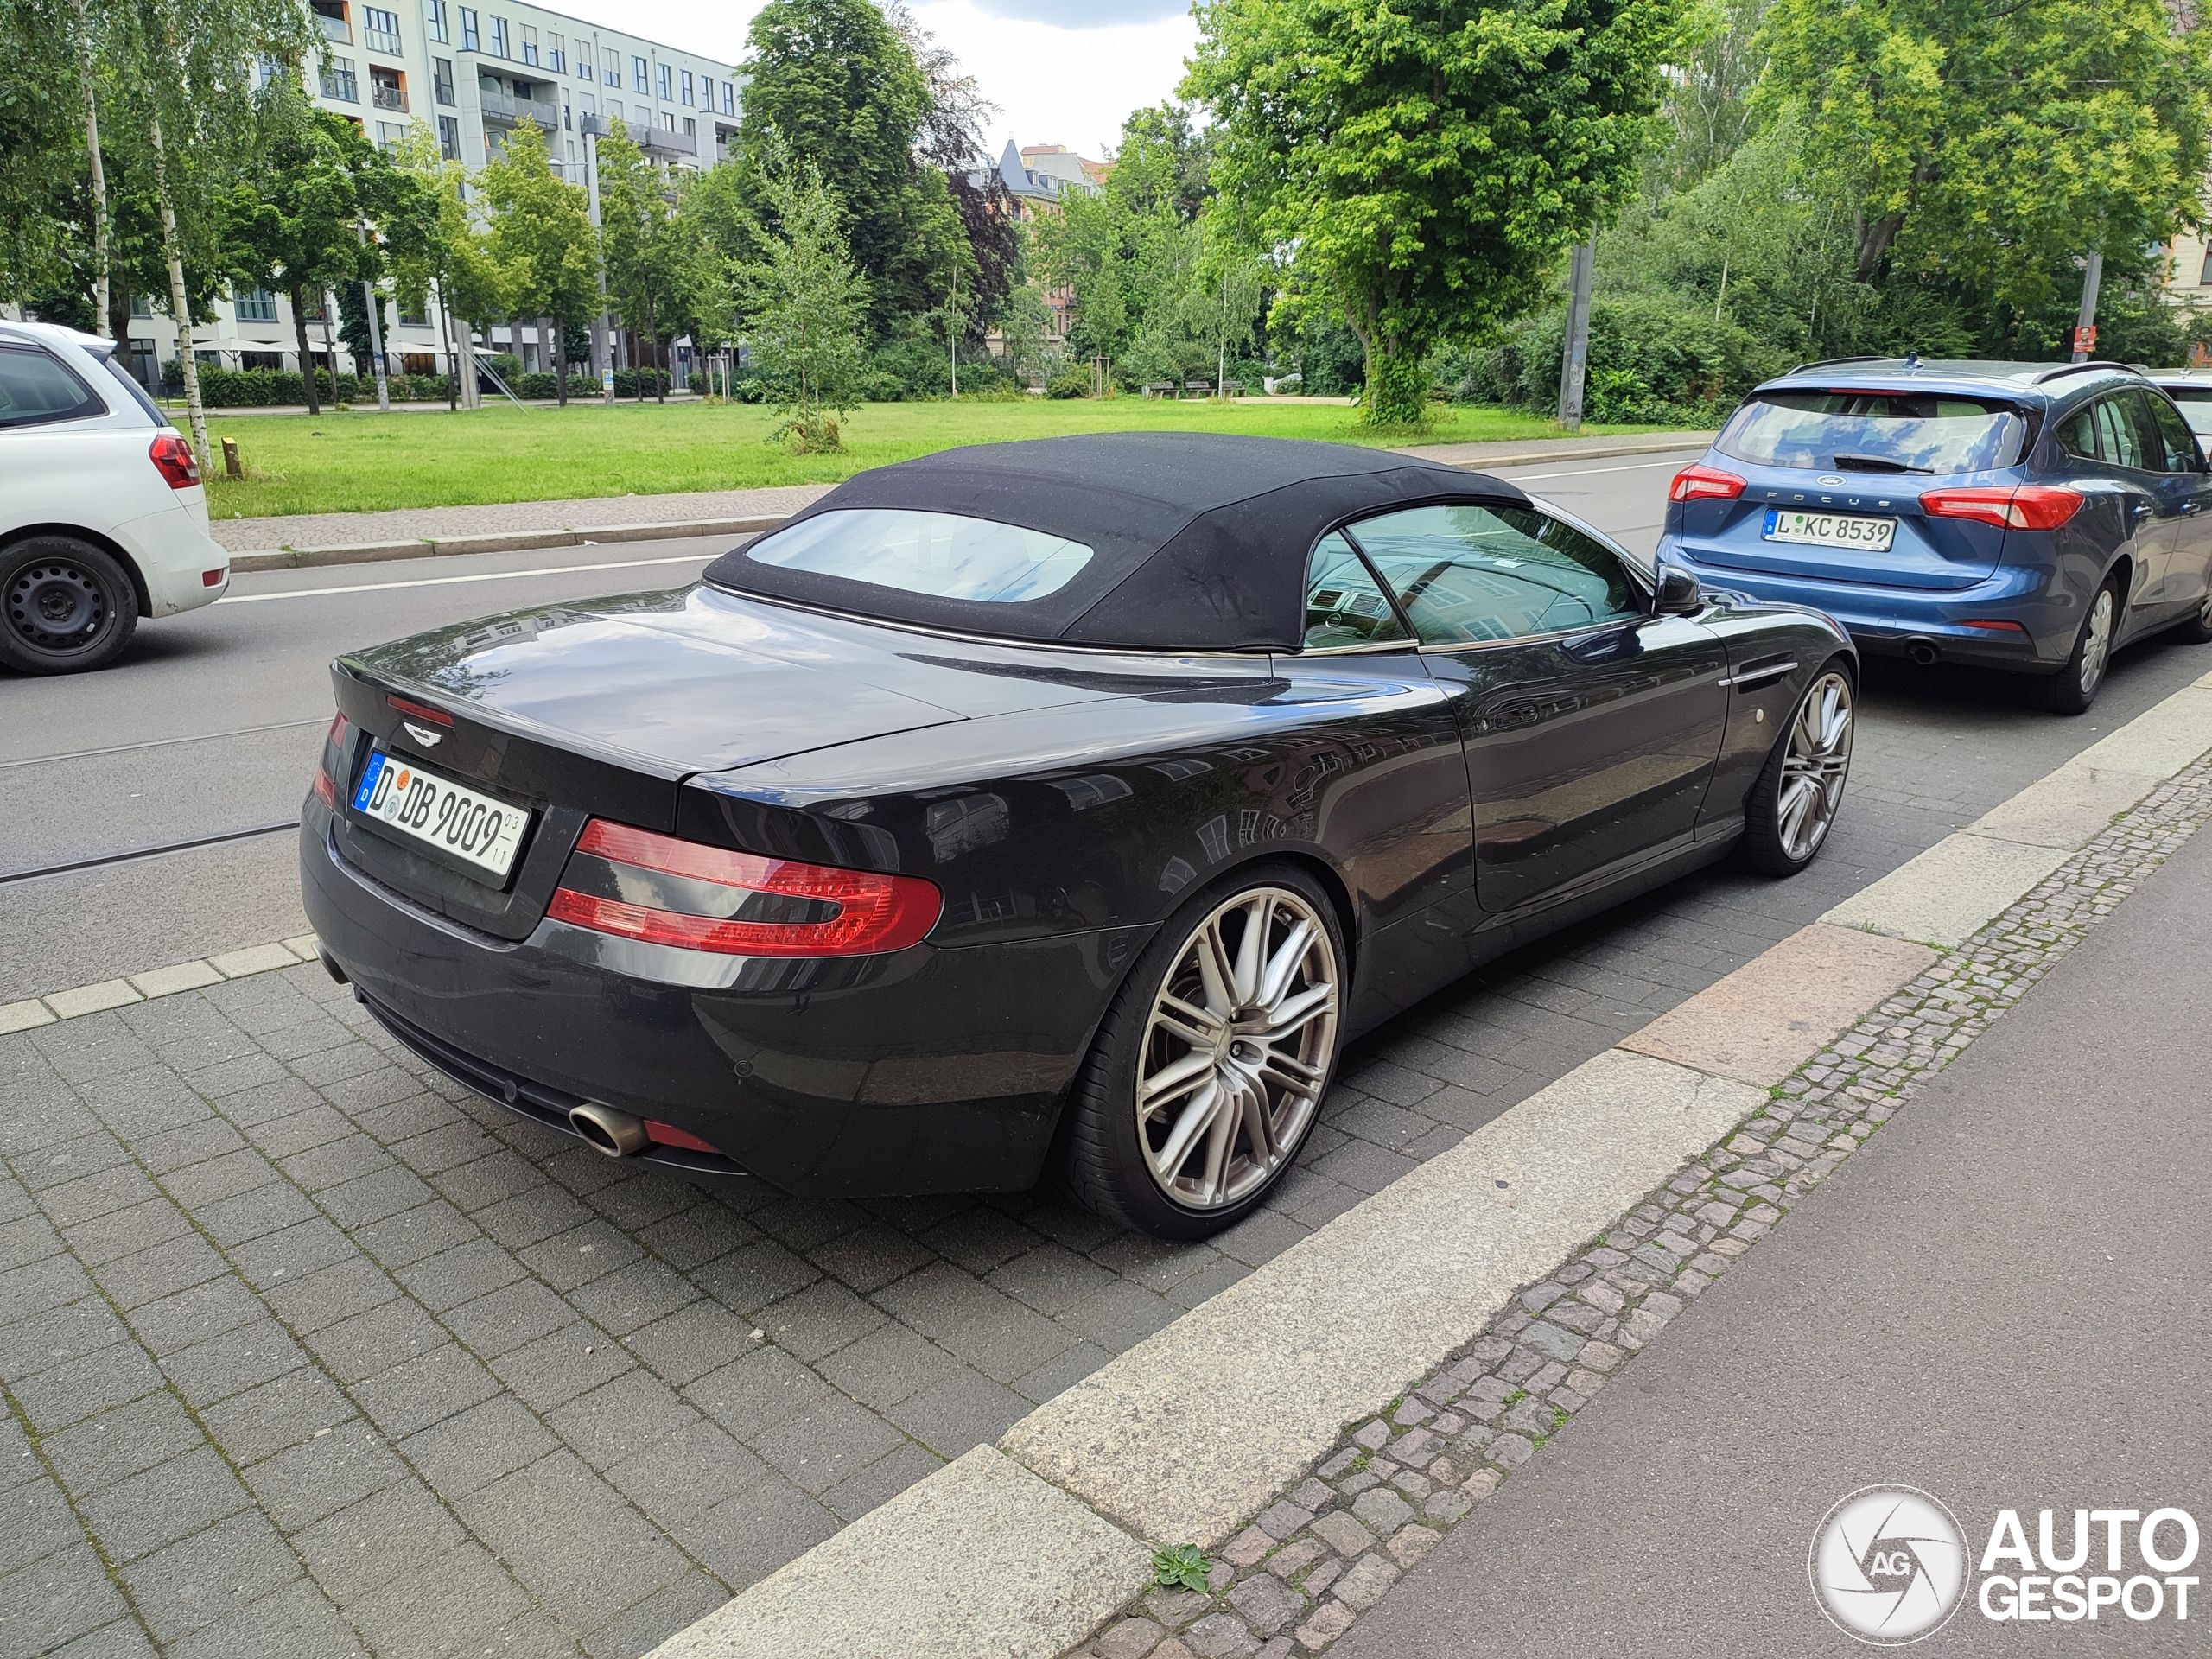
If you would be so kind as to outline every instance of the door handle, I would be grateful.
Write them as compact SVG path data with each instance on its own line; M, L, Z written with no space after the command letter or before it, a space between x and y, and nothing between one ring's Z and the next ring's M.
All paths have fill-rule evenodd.
M2130 512L2132 518L2139 521L2151 514L2154 509L2149 503L2138 501L2131 504Z
M2181 505L2180 510L2184 516L2195 516L2202 511L2203 504L2199 500L2192 499L2184 501Z

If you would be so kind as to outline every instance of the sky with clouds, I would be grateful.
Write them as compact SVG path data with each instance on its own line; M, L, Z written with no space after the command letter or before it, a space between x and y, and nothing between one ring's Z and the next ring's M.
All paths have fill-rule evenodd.
M1061 143L1096 158L1116 142L1127 113L1173 95L1197 35L1185 0L912 0L918 17L977 76L987 97L1001 109L990 134L995 149L1010 137L1021 143ZM747 29L760 0L549 0L556 9L687 50L736 61L742 56Z

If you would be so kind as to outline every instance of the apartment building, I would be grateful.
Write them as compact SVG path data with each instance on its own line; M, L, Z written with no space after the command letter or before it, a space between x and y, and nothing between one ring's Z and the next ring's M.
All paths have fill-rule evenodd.
M390 8L350 0L308 0L328 44L327 62L307 71L319 104L359 123L377 143L393 143L416 122L429 130L446 156L475 169L500 151L512 130L528 119L543 130L556 171L588 185L594 138L619 118L649 156L677 167L710 166L723 157L736 132L744 79L734 66L552 10L506 0L389 0ZM194 351L203 363L233 368L298 368L296 334L287 297L247 288L218 302L218 321L194 328ZM435 315L400 315L385 344L393 371L430 373L448 368L448 344ZM143 304L130 329L132 366L149 377L176 352L174 324ZM552 344L530 324L494 329L489 346L514 353L529 370L553 365ZM309 317L311 356L327 368L334 348L340 372L358 367L320 309Z

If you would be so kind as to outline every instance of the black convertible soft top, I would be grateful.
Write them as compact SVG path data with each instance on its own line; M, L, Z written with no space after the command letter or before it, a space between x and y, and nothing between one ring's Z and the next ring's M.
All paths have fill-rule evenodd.
M703 574L712 585L894 621L1016 639L1173 651L1298 649L1304 634L1304 581L1308 556L1319 537L1347 520L1394 506L1455 501L1525 502L1523 493L1503 480L1389 451L1308 442L1181 433L1116 433L955 448L855 475L790 522L847 508L896 508L966 515L1033 529L1091 547L1096 556L1062 588L1014 604L942 598L758 561L748 555L776 535L721 556Z

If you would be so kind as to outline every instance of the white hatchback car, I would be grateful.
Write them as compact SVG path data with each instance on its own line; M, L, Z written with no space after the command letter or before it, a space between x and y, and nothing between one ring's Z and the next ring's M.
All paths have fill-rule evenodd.
M229 583L229 555L210 537L206 494L191 448L114 358L114 342L53 325L0 320L0 667L27 673L58 673L103 667L123 650L141 616L162 616L214 601Z

